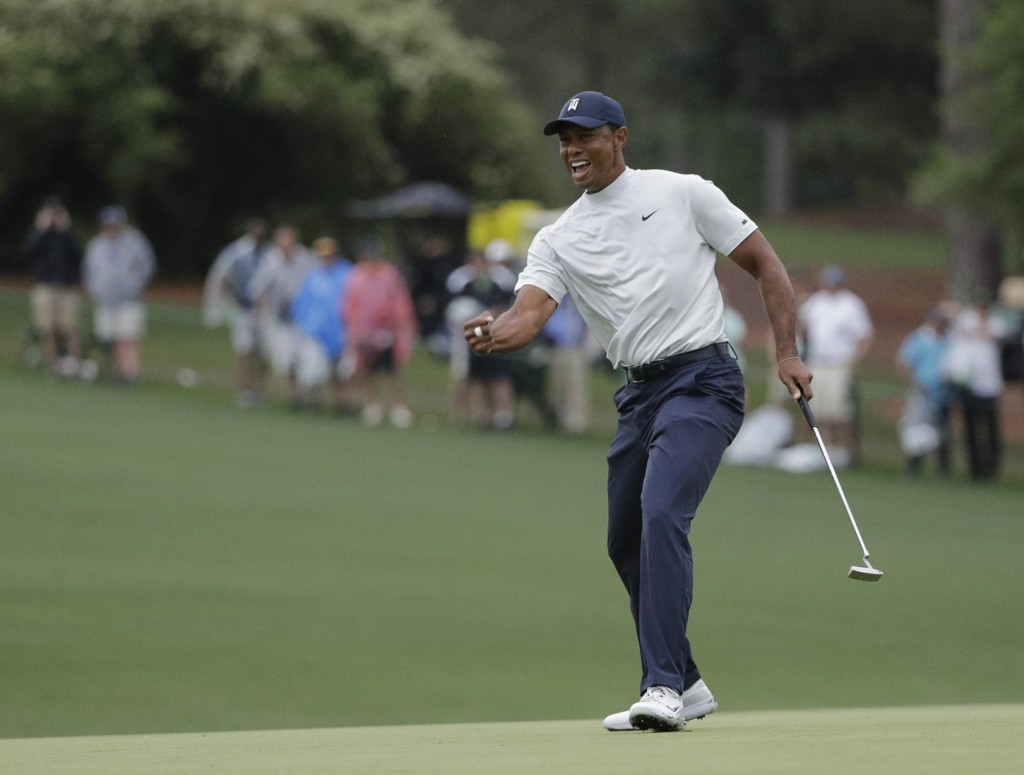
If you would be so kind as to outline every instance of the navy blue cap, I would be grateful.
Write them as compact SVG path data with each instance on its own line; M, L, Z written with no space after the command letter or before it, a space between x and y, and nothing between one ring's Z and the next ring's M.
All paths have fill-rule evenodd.
M100 221L102 225L123 224L127 221L127 216L124 208L118 205L110 205L102 209L100 215Z
M608 123L616 127L625 126L626 122L622 107L618 102L600 92L592 91L584 91L575 95L566 102L561 111L558 118L547 123L544 128L544 135L552 135L557 133L559 124L565 122L588 128L595 128Z

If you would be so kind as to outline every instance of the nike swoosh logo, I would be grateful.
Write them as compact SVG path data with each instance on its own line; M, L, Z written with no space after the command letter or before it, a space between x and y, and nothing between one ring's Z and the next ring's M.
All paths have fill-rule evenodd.
M654 215L661 210L660 209L660 208L646 215L642 215L642 221L645 222Z

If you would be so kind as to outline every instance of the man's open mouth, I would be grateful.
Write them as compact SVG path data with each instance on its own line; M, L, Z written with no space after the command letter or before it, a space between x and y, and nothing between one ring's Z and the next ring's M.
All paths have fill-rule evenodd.
M589 161L579 161L575 161L570 164L573 177L579 177L586 173L586 171L590 168L591 164Z

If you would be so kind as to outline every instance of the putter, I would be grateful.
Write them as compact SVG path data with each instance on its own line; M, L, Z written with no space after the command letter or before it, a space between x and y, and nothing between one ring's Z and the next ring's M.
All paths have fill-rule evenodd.
M864 566L851 566L848 575L850 579L865 581L878 581L884 572L873 567L869 560L869 553L825 446L811 410L805 397L801 391L799 402L800 408L817 441L820 450L825 460L862 550Z

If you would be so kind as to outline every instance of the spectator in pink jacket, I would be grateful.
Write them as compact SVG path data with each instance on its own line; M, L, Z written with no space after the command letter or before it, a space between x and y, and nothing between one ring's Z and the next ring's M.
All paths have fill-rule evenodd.
M386 416L395 427L408 428L414 419L406 403L402 372L411 357L417 334L416 317L408 285L398 268L384 257L382 242L372 239L359 244L357 262L351 272L342 305L342 310L348 334L348 358L352 365L354 388L363 394L362 420L368 425L379 425ZM381 374L385 385L383 390L378 378Z

